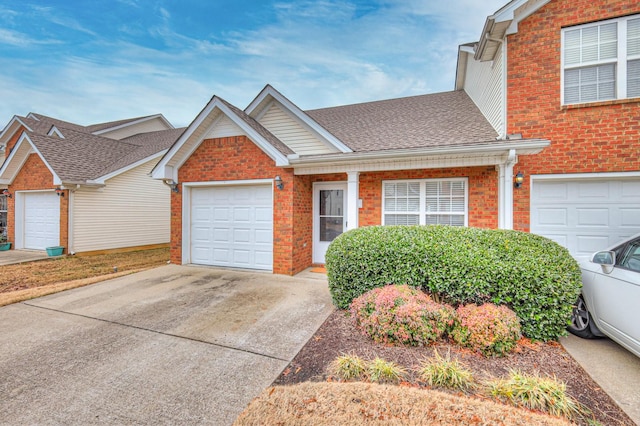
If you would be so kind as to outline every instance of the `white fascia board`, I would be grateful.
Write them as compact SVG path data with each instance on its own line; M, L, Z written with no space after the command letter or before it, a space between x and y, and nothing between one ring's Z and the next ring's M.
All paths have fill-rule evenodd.
M251 103L245 110L247 114L252 116L258 106L268 97L270 97L278 102L287 110L297 118L313 132L326 141L331 145L341 152L346 153L354 152L351 149L325 129L298 107L272 87L267 85L263 90Z
M459 46L456 68L456 74L454 90L463 90L465 85L468 59L469 54L474 54L473 49L468 46Z
M161 114L157 114L151 116L145 117L129 122L112 127L107 128L91 133L94 135L99 135L117 130L148 121L160 118L169 129L174 129L174 126Z
M348 154L331 154L294 158L290 158L291 165L296 167L300 166L322 164L324 163L331 164L375 160L389 160L416 157L424 157L438 155L491 155L497 152L508 152L515 149L517 154L536 154L546 147L550 145L550 141L542 139L530 139L528 140L519 142L507 141L482 145L448 146L432 148L416 148L401 150L377 151Z
M523 20L534 13L551 0L529 0L527 1L521 1L522 4L515 8L511 12L511 22L510 26L506 30L505 36L517 33L518 29L518 24Z
M19 117L14 115L10 121L0 133L0 145L5 145L13 134L12 128L18 128L22 126L28 131L32 132L33 130L22 121Z
M5 184L11 184L19 172L26 161L32 150L39 155L40 158L51 173L53 177L53 185L61 185L61 180L47 161L31 140L27 134L23 132L10 155L0 169L0 183ZM19 165L11 176L7 177L3 177L4 174L9 165L14 161L18 161ZM30 144L30 150L20 156L22 145L26 143Z
M163 156L168 150L164 150L150 156L144 158L115 171L108 174L95 179L86 181L89 184L104 184L106 180L107 180L131 170L141 165L158 158Z

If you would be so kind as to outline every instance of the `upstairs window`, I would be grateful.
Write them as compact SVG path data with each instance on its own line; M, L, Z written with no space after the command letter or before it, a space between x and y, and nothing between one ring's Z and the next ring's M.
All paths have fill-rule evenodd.
M563 68L562 83L563 89L562 104L571 104L640 97L640 15L621 18L568 28L562 30L562 64Z

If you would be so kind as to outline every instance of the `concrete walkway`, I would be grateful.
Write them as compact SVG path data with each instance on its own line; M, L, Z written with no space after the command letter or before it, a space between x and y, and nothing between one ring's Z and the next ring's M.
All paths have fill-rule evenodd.
M170 265L159 268L0 308L0 378L0 410L2 421L11 424L231 424L253 398L271 384L333 310L326 280L183 266Z
M640 359L613 341L607 338L590 340L569 335L560 339L560 342L566 350L600 386L636 424L640 425Z
M7 250L5 251L0 251L0 266L5 265L21 263L29 262L48 258L46 251L26 250Z

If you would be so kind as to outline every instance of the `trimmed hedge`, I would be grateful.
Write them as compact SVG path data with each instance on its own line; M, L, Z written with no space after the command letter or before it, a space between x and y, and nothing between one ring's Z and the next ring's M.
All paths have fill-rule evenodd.
M581 286L580 268L567 250L551 240L532 234L516 231L443 226L374 226L354 229L339 236L330 245L326 254L326 265L332 299L337 308L347 309L352 301L369 290L389 284L405 284L442 296L452 304L492 302L509 305L520 318L523 335L536 340L552 340L564 334L570 319L572 306L579 294Z

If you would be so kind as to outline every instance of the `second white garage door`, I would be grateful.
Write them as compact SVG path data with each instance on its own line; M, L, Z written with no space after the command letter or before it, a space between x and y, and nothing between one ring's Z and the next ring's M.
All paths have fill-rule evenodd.
M640 232L640 179L538 179L534 178L532 183L531 204L531 232L548 237L569 249L573 256L579 259L588 257L595 252L604 249L633 234Z
M30 192L24 194L24 221L23 225L24 235L24 248L29 249L43 250L48 247L54 246L58 246L60 242L60 200L54 191L49 192Z
M273 210L272 185L197 187L191 190L191 263L207 265L268 270L272 270L273 260Z

